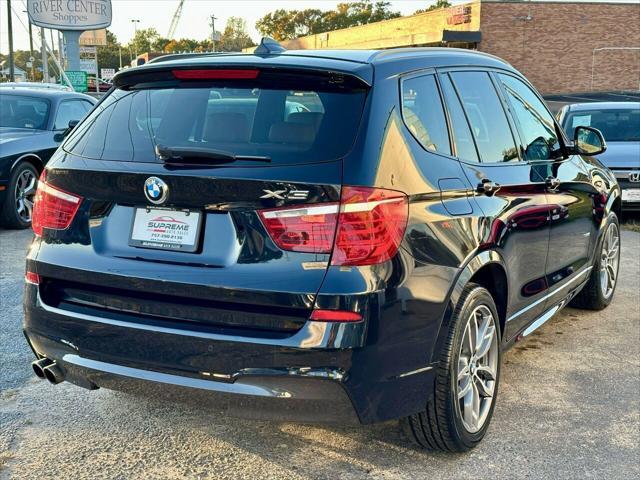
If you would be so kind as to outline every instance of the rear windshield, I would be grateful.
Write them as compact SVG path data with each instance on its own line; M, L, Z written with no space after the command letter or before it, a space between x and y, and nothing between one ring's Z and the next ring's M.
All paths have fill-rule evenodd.
M277 85L257 88L246 85L241 88L211 84L204 86L192 84L187 86L173 86L169 88L148 88L133 90L116 89L105 99L70 137L65 144L64 149L77 155L93 159L144 162L160 162L156 147L206 150L227 152L239 157L269 157L272 164L298 164L337 159L345 155L354 142L364 106L366 90L333 91L280 89Z
M565 129L569 138L573 138L573 132L577 126L588 126L596 128L601 131L606 141L611 142L634 141L640 141L640 103L637 109L615 109L589 110L573 112L568 114L565 124Z

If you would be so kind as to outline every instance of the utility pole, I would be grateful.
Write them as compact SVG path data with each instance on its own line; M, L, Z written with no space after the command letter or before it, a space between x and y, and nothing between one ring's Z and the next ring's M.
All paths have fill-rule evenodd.
M7 14L8 32L9 54L9 61L10 81L13 82L15 81L15 72L14 59L13 42L12 17L11 0L7 0Z
M31 63L31 81L35 81L35 60L33 48L33 44L32 25L29 18L28 26L29 34L30 55L29 59Z
M137 35L137 26L140 21L139 19L132 19L131 22L133 23L134 27L134 35L133 39L135 42L135 39ZM134 51L136 59L137 59L138 54L137 49L137 45L136 47L134 43Z
M48 63L47 53L46 46L46 41L44 29L43 27L40 28L41 40L41 48L43 76L43 82L49 82Z
M211 18L210 25L212 29L212 38L211 36L212 43L212 48L214 52L216 51L215 44L215 34L216 36L215 29L215 21L218 18L213 15L211 15L210 20Z
M58 40L59 58L59 62L60 64L64 69L65 53L63 37L61 31L58 31Z

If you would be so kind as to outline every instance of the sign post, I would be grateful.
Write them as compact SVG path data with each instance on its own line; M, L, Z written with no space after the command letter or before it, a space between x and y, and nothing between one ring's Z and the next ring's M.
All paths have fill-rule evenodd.
M100 71L100 75L102 79L106 80L111 81L115 74L115 69L111 68L102 68Z
M66 74L72 86L76 92L84 93L88 91L87 73L83 71L65 71L65 75Z
M112 18L112 11L111 0L56 1L44 0L27 0L27 9L30 23L44 28L56 29L62 31L66 47L68 64L67 68L72 71L81 71L79 37L84 30L98 30L110 26Z

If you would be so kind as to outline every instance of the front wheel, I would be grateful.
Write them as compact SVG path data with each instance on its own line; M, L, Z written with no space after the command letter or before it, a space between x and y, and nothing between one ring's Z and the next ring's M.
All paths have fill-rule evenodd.
M469 284L464 290L454 314L437 368L434 393L428 400L424 411L401 420L402 429L416 443L425 449L462 452L473 448L486 434L495 407L500 371L500 331L497 311L491 294L484 288L475 284Z
M613 298L618 278L620 254L620 236L619 223L616 214L612 212L608 217L606 226L596 254L596 258L588 282L571 303L573 307L593 310L602 310L610 304Z

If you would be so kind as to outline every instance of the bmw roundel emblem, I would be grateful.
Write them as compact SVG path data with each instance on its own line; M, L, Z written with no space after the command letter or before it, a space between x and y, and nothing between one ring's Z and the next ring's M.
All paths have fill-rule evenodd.
M145 196L151 203L156 204L161 204L167 199L169 191L169 187L164 181L157 177L150 177L145 181L144 188Z

